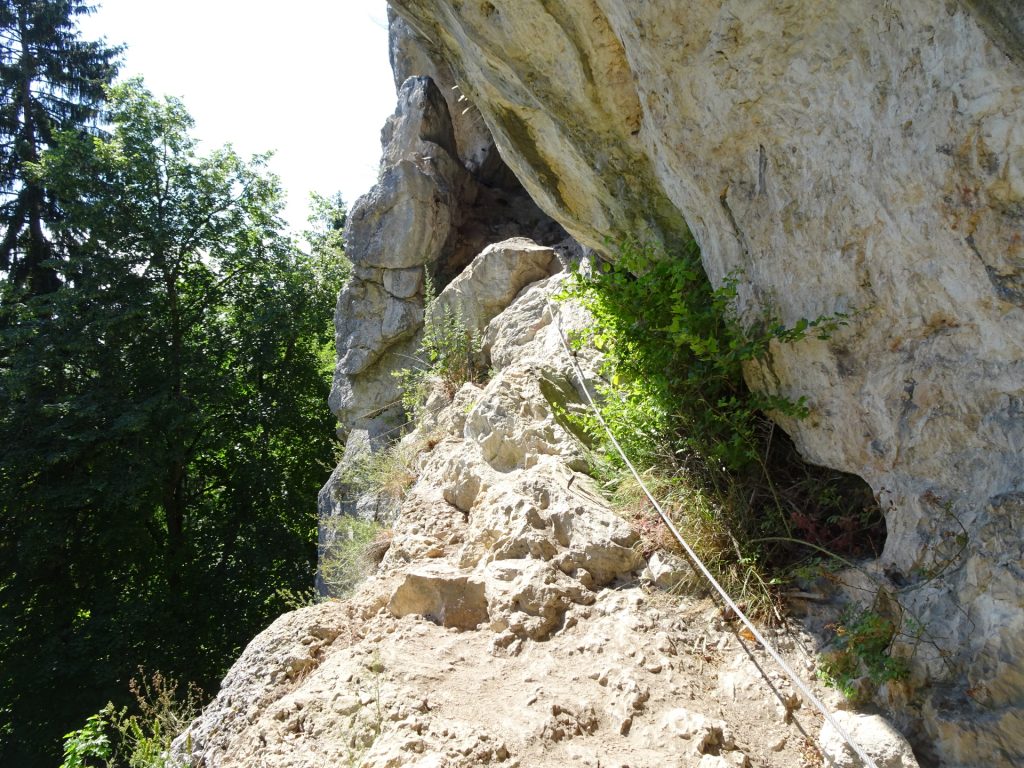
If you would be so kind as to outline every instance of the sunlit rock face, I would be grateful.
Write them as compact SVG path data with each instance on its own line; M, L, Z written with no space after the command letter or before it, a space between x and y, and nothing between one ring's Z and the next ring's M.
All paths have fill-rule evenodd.
M887 513L889 533L876 577L900 604L916 671L911 694L888 692L930 758L944 765L1015 765L1024 760L1024 536L1024 12L1011 0L803 0L674 0L391 0L391 5L420 39L418 51L446 70L490 131L505 161L537 203L579 240L595 248L632 234L673 246L689 227L700 243L707 272L716 284L732 273L741 279L741 310L750 321L769 314L786 322L844 313L850 322L831 337L774 347L768 365L747 371L751 384L810 402L810 418L782 423L808 459L862 475L871 484Z
M585 473L588 452L564 414L583 408L584 392L593 390L601 357L591 348L569 354L562 337L592 326L593 318L574 303L554 299L565 288L565 273L548 274L558 263L555 252L521 237L492 244L440 293L435 304L456 309L479 330L492 370L488 382L466 382L455 391L439 379L427 400L429 415L399 444L417 470L391 525L389 545L378 568L345 600L323 602L283 615L253 640L227 674L215 699L173 744L170 765L210 768L396 768L550 768L614 766L665 766L806 768L819 723L805 709L793 713L794 685L772 670L766 649L747 643L710 600L661 592L646 574L639 532L603 498L601 485ZM881 768L918 768L903 738L880 718L844 713L843 728L855 732ZM814 641L796 626L769 632L791 665L806 669ZM837 765L855 765L837 733L821 732L822 748ZM818 696L829 694L812 678Z
M558 248L564 262L566 250L578 249L561 227L538 207L502 160L479 113L466 102L444 60L430 58L428 48L398 19L391 19L391 57L396 78L397 106L382 130L382 156L376 185L352 206L345 231L346 253L354 267L338 299L335 317L337 355L330 401L345 446L344 456L319 495L321 554L335 546L336 527L329 520L339 515L389 516L378 504L366 501L358 506L344 487L345 469L400 435L409 426L401 405L401 383L393 373L426 363L417 360L429 274L436 293L458 276L484 247L522 235ZM491 288L508 303L525 281L535 280L529 256L520 265L493 274L493 279L505 282ZM327 586L318 575L317 590L327 592Z

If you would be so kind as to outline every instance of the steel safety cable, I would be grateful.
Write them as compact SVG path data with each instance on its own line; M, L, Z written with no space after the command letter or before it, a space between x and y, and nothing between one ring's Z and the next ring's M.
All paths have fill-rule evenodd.
M547 305L559 337L560 342L579 378L581 387L592 411L607 434L611 442L663 522L697 568L726 604L765 649L805 697L856 753L864 763L865 768L878 768L877 764L836 720L828 709L733 600L682 536L670 518L650 491L615 437L602 415L589 390L586 377L575 355L570 348L561 324L561 317L549 299Z

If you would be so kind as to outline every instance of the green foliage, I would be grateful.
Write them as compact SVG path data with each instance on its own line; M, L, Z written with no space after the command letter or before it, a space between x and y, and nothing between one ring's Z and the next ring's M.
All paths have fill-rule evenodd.
M310 587L303 589L293 589L285 587L279 587L275 592L271 599L275 605L279 605L283 607L285 611L292 611L311 606L318 603L322 600L315 587Z
M309 227L303 233L303 238L309 243L308 261L315 280L314 285L318 293L317 304L331 304L336 301L338 292L351 273L351 264L345 255L342 236L347 217L347 208L339 191L328 197L313 192L311 196L312 211L307 220ZM333 349L332 345L331 363L333 368Z
M824 683L841 691L848 699L857 700L865 699L865 692L857 683L865 677L875 686L886 682L904 680L910 672L906 661L892 656L891 651L898 628L893 621L872 610L851 608L845 612L843 618L831 628L835 631L833 650L823 655L818 672L820 678Z
M578 272L566 295L579 300L595 317L595 327L588 341L607 355L609 379L607 414L621 430L623 439L649 461L662 457L649 455L653 446L664 441L651 439L671 432L675 437L674 453L684 458L699 457L702 464L720 466L731 472L746 472L758 466L763 455L757 437L766 425L764 410L775 410L798 418L806 413L806 403L749 392L743 383L742 364L764 358L772 341L794 342L826 321L802 321L790 330L775 322L746 328L737 321L732 310L737 284L734 276L716 291L704 275L696 243L670 257L645 244L629 241L620 246L615 263L601 262L593 275L586 279Z
M721 578L747 596L763 595L766 606L771 604L765 586L773 580L772 571L802 555L793 537L811 528L823 547L861 526L848 522L861 519L865 506L875 509L864 485L827 470L805 466L786 437L773 427L768 411L800 419L807 414L807 403L749 391L743 380L743 366L765 359L773 343L794 343L812 334L825 339L847 320L841 315L801 321L790 328L770 319L751 325L741 325L733 309L737 293L736 275L714 290L703 271L696 243L670 256L648 245L630 241L620 245L615 263L601 263L589 277L577 271L564 295L580 302L594 317L593 327L574 341L578 344L590 343L604 354L603 373L607 383L600 387L602 415L628 456L657 482L684 528L699 532L702 556L713 563ZM581 423L596 444L607 446L597 470L633 506L641 526L650 524L643 502L595 419L584 418ZM867 527L881 522L875 510Z
M326 525L330 528L329 543L321 552L320 565L322 577L332 597L343 598L351 594L362 580L366 578L378 564L390 545L392 532L377 522L349 516L339 516L327 519Z
M341 273L334 277L335 282L342 282L350 267L344 253L343 233L347 218L347 208L340 192L327 196L314 192L310 194L311 213L308 218L309 229L303 231L303 236L309 244L311 254L324 264L324 270L337 270Z
M132 680L131 689L135 697L135 712L129 712L128 707L117 708L111 703L87 719L85 726L66 735L64 745L64 761L59 768L168 768L172 765L170 754L172 741L183 732L199 712L200 693L191 687L179 699L176 682L156 673L148 678L142 675Z
M403 406L412 419L417 419L431 389L437 382L450 394L454 394L465 382L480 380L485 373L480 358L481 340L475 330L468 328L458 306L437 308L434 286L429 273L425 271L423 336L412 366L394 373L400 381Z
M85 725L81 728L64 735L64 760L59 768L94 768L101 760L103 765L108 764L112 754L112 747L107 732L114 705L108 704L103 710L87 718Z
M342 235L347 218L347 208L339 191L328 197L314 192L310 194L311 202L311 212L307 220L308 228L302 234L309 246L307 260L313 279L311 300L317 306L333 307L339 291L351 274L351 264L345 255ZM319 352L322 371L329 376L333 374L336 354L335 340L332 334L323 340Z
M315 497L333 446L333 421L323 405L329 390L322 352L334 339L329 320L338 288L338 274L293 246L280 232L280 189L259 156L245 161L228 147L201 155L190 133L191 120L180 101L155 99L137 80L111 90L109 136L67 135L32 167L33 174L66 201L64 218L52 233L75 247L56 265L60 289L33 296L6 282L0 292L0 708L11 727L0 743L0 763L24 766L53 765L61 734L108 698L122 705L128 696L121 684L141 664L212 689L245 642L286 607L278 591L308 587L315 564Z

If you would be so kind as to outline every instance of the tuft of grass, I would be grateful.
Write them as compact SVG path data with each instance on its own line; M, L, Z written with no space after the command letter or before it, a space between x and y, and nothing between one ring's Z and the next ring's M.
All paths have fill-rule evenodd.
M378 497L383 503L382 507L389 512L395 512L416 480L418 475L415 465L416 459L425 446L426 440L399 440L378 451L366 451L350 465L341 480L357 495L370 494Z
M728 509L684 473L668 475L653 467L642 474L645 485L658 500L676 528L682 532L691 547L725 589L750 614L763 621L774 622L781 618L780 603L773 584L767 581L757 562L743 553L740 545L727 526ZM687 560L686 555L649 501L632 474L617 471L605 477L613 505L629 520L640 537L639 546L644 557L649 558L655 551L667 551ZM674 591L692 594L706 594L710 589L703 576L694 567L688 576L681 579Z
M467 327L464 317L458 307L444 307L438 310L433 280L427 270L424 285L424 325L422 339L411 366L393 373L400 381L403 407L411 419L418 420L425 402L435 384L440 383L451 397L465 382L482 380L488 374L481 357L482 340L476 330Z
M373 572L380 563L391 544L392 530L376 522L345 516L328 519L333 529L332 542L320 555L320 566L322 577L332 597L341 598L349 596L363 580Z

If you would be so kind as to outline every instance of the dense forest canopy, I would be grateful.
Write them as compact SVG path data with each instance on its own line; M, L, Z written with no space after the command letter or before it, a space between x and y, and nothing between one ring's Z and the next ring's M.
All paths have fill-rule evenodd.
M1 0L0 5L0 193L0 238L0 740L0 765L49 766L60 764L61 738L108 702L129 702L129 682L142 668L212 692L241 646L286 607L291 595L309 589L315 560L315 498L332 451L332 419L325 405L333 356L332 308L346 268L338 236L346 212L340 197L319 197L305 250L282 233L282 191L261 157L242 158L229 147L200 153L183 103L153 96L139 79L115 84L118 48L80 39L74 20L89 9L82 1Z

